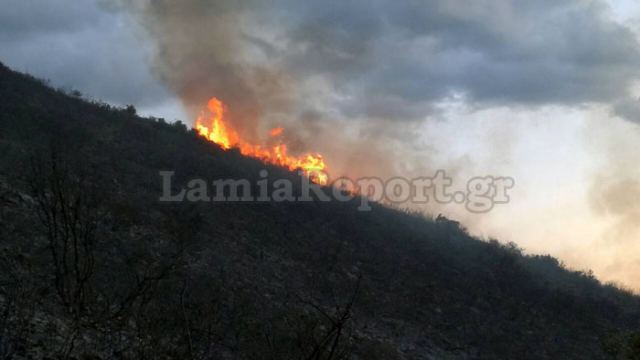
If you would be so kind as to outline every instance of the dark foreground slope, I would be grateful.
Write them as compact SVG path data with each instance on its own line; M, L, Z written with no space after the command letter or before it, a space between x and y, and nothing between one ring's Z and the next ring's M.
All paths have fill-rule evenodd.
M457 226L382 207L359 213L351 203L160 203L161 185L159 170L175 170L177 185L189 178L254 178L264 166L233 151L225 152L180 125L169 125L156 119L138 118L133 109L119 109L86 101L46 87L40 81L0 67L0 359L45 358L128 359L606 359L604 348L617 348L616 336L638 326L638 298L612 287L601 285L589 275L565 270L550 256L523 256L517 248L473 239ZM271 167L271 175L295 176Z

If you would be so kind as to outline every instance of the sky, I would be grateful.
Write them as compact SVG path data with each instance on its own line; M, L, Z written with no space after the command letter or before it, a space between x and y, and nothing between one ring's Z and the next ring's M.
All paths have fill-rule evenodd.
M250 138L269 126L286 125L296 149L321 151L337 175L419 176L443 169L460 181L489 174L513 177L517 181L509 203L484 214L471 214L454 205L427 208L462 221L477 236L515 242L531 253L550 253L575 269L591 269L602 279L640 290L640 52L640 4L632 0L542 0L529 3L515 0L349 1L302 2L290 0L257 1L203 0L168 1L130 0L0 0L0 61L13 68L49 80L53 86L81 91L85 97L122 105L134 104L140 113L190 123L208 98L215 95L226 102L239 129Z

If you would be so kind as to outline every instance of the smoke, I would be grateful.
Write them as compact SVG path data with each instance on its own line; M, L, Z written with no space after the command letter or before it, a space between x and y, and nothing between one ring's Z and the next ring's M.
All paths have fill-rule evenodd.
M154 38L157 48L157 53L153 62L153 68L160 78L179 96L190 115L194 118L213 95L219 98L228 106L228 116L245 136L252 137L259 119L269 112L277 112L286 106L290 86L284 73L276 66L251 59L250 50L260 50L258 46L248 47L251 36L244 31L252 21L252 14L263 6L262 1L234 1L230 0L210 2L195 0L179 1L144 1L126 2L126 6L137 15L145 29Z
M229 118L244 138L256 141L272 126L284 126L284 136L292 152L316 151L325 155L332 176L425 176L443 168L453 177L522 174L530 187L519 191L534 203L519 204L516 221L509 209L486 218L504 235L529 231L528 238L539 238L541 246L567 251L551 239L540 239L539 226L526 214L538 211L540 220L564 213L566 218L554 221L549 233L569 235L576 229L561 229L563 222L578 220L571 206L581 204L580 214L589 211L612 224L600 243L584 245L606 253L593 261L605 275L639 285L628 270L639 266L623 254L633 247L630 240L637 236L640 210L629 198L638 199L638 176L627 169L638 164L631 148L602 149L609 145L567 145L562 136L576 136L573 129L548 116L560 118L597 106L609 107L629 120L637 120L638 106L630 89L639 77L640 47L632 30L614 20L605 2L576 0L527 2L503 0L458 1L454 0L416 1L349 0L305 1L283 0L182 0L121 0L157 46L152 69L179 96L193 120L209 98L215 96L227 104ZM582 168L562 165L558 152L579 161L582 157L576 150L606 159L596 175L583 176ZM465 223L482 230L484 219L460 213ZM571 184L573 180L593 184L587 194L577 193ZM553 171L562 172L564 190L553 190ZM449 104L462 104L464 111L451 117ZM567 208L544 214L553 201ZM615 143L626 130L618 129L607 143ZM576 131L581 131L581 120L574 120ZM607 125L597 124L593 136ZM470 121L460 121L463 116L479 120ZM548 197L546 204L535 199Z
M136 16L157 47L157 53L152 62L153 70L180 98L194 120L208 99L215 96L227 105L227 117L245 139L259 143L270 127L285 126L284 139L293 153L316 151L322 153L333 166L330 172L337 177L343 174L353 175L393 174L394 145L383 145L395 133L385 121L357 121L360 114L342 108L353 106L342 88L345 78L354 79L354 73L366 73L369 43L373 42L375 22L366 17L354 25L357 32L347 32L343 29L327 27L324 22L311 20L319 11L326 12L330 7L309 4L303 6L287 1L247 1L219 0L214 1L188 0L184 1L123 1L125 7ZM357 8L347 5L347 15L356 13ZM372 157L376 159L374 168L370 165ZM339 73L344 77L338 82Z
M593 146L599 149L602 158L601 165L597 172L593 177L589 195L590 204L595 214L606 221L606 227L597 244L599 254L606 254L602 273L609 279L640 287L640 244L637 240L640 236L640 170L638 166L640 159L636 149L640 134L640 129L636 126L622 122L609 124L609 129L597 128L597 140Z
M410 131L427 118L437 118L440 104L460 97L477 109L496 107L578 106L590 102L620 102L629 98L628 89L639 73L640 48L632 31L612 20L602 1L544 1L533 4L503 0L483 0L470 5L465 1L438 0L429 2L365 0L306 2L287 0L258 1L208 0L120 0L138 19L158 47L153 66L157 74L182 100L193 119L209 98L215 96L227 104L230 118L245 138L253 140L271 126L285 125L294 150L317 150L336 158L358 158L357 153L365 152L393 163L397 151L417 137ZM334 153L335 144L344 140L353 146L353 153ZM361 142L374 149L362 149Z

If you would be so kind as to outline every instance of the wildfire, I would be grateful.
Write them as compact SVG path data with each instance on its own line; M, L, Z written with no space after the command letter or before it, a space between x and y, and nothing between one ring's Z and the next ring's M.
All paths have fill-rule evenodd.
M257 158L267 163L285 167L291 170L301 169L313 181L319 184L326 184L328 180L326 172L327 167L321 154L310 153L299 156L288 155L287 145L279 141L274 146L265 146L248 142L242 139L225 118L225 105L218 99L214 97L208 101L207 108L208 112L203 111L196 121L196 129L201 135L225 149L237 148L243 155ZM284 132L284 128L278 127L268 131L271 138L278 139Z
M284 132L284 129L281 127L276 127L278 128L274 128L269 132L270 136L275 137L279 136L280 135Z

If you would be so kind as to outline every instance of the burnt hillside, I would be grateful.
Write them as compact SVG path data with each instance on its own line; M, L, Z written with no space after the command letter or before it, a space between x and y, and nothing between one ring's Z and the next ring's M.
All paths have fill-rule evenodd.
M224 152L183 125L137 116L133 107L117 108L48 87L44 82L0 66L0 359L561 359L613 359L619 335L640 328L639 298L614 287L602 285L589 274L569 271L552 257L523 255L516 246L477 240L455 225L380 206L369 212L358 212L354 203L160 203L162 185L159 170L176 170L175 184L183 185L187 179L255 178L264 165L232 151ZM268 167L271 176L297 176L282 169Z

